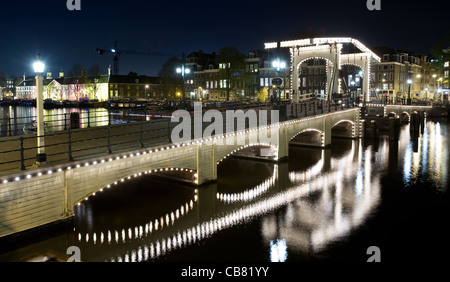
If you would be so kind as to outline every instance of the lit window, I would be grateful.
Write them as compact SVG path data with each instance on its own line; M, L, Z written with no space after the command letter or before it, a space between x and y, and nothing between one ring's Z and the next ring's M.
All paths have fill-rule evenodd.
M260 86L264 86L264 78L260 78Z
M449 61L447 61L444 63L444 67L449 67Z

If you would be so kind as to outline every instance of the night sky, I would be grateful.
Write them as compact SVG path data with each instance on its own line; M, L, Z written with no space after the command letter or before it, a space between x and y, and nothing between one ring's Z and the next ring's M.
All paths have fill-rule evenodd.
M82 64L87 68L98 64L105 73L112 60L112 54L98 55L95 51L96 47L110 49L117 39L119 49L138 51L156 51L181 56L182 51L188 54L193 51L217 52L224 46L234 46L246 54L251 49L263 49L265 42L293 39L299 39L301 34L310 37L343 36L356 38L368 47L385 46L422 53L429 53L434 43L445 38L446 33L450 31L449 8L449 0L410 1L406 0L381 0L381 11L369 11L366 6L367 0L282 0L272 1L260 0L204 1L186 0L182 1L132 0L81 0L81 11L69 11L66 7L66 0L0 0L0 28L1 32L0 49L0 71L12 75L33 75L31 64L38 52L45 61L48 69L56 75L61 70L68 72L74 64ZM167 57L124 54L120 58L120 74L127 74L131 71L147 75L156 75Z

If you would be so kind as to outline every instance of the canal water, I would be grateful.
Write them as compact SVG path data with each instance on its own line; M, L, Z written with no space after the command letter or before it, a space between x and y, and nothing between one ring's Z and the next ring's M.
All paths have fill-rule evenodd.
M136 261L167 262L363 262L377 260L383 262L427 262L440 261L450 250L449 222L450 204L448 187L449 177L449 123L444 120L428 120L422 134L415 137L410 135L408 124L401 127L400 141L333 139L331 148L323 149L290 146L288 160L277 164L237 158L227 158L218 165L218 182L197 188L143 173L102 191L76 206L74 219L66 229L43 234L20 248L5 250L0 254L0 261L20 261L37 254L48 253L65 254L70 245L79 248L80 260L88 262L132 262Z
M109 124L117 124L135 121L146 121L150 119L150 115L145 115L145 113L134 112L123 110L111 110L104 108L56 108L52 109L44 109L44 124L46 132L53 132L67 129L68 127L83 128L99 126L105 126ZM37 112L35 107L23 106L0 107L0 137L21 135L28 134L33 134L33 121L37 121Z

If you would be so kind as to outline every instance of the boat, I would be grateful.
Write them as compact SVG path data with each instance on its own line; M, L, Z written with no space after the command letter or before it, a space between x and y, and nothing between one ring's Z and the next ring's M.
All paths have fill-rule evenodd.
M146 101L127 99L120 99L114 100L116 99L111 99L107 101L106 107L112 109L146 109L147 105Z

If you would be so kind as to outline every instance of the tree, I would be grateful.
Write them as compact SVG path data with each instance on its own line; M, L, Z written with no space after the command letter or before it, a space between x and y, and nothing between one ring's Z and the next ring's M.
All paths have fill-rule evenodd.
M175 94L178 86L179 88L182 84L182 79L181 75L176 72L176 69L182 65L182 60L176 57L170 57L162 66L158 74L163 84L163 90L168 98L169 93Z
M101 70L99 66L97 65L91 65L93 66L89 67L88 72L87 71L88 76L92 77L96 77L101 75Z
M230 98L230 93L232 89L238 90L240 85L242 87L244 82L245 56L235 47L229 46L221 49L216 57L216 62L219 66L219 70L217 76L220 81L221 88L225 88L227 96L227 102Z
M258 102L266 102L266 101L268 98L268 87L264 87L262 88L257 92L257 96Z
M77 78L82 76L84 68L83 65L79 64L74 64L68 73L68 74L69 77L73 77Z

